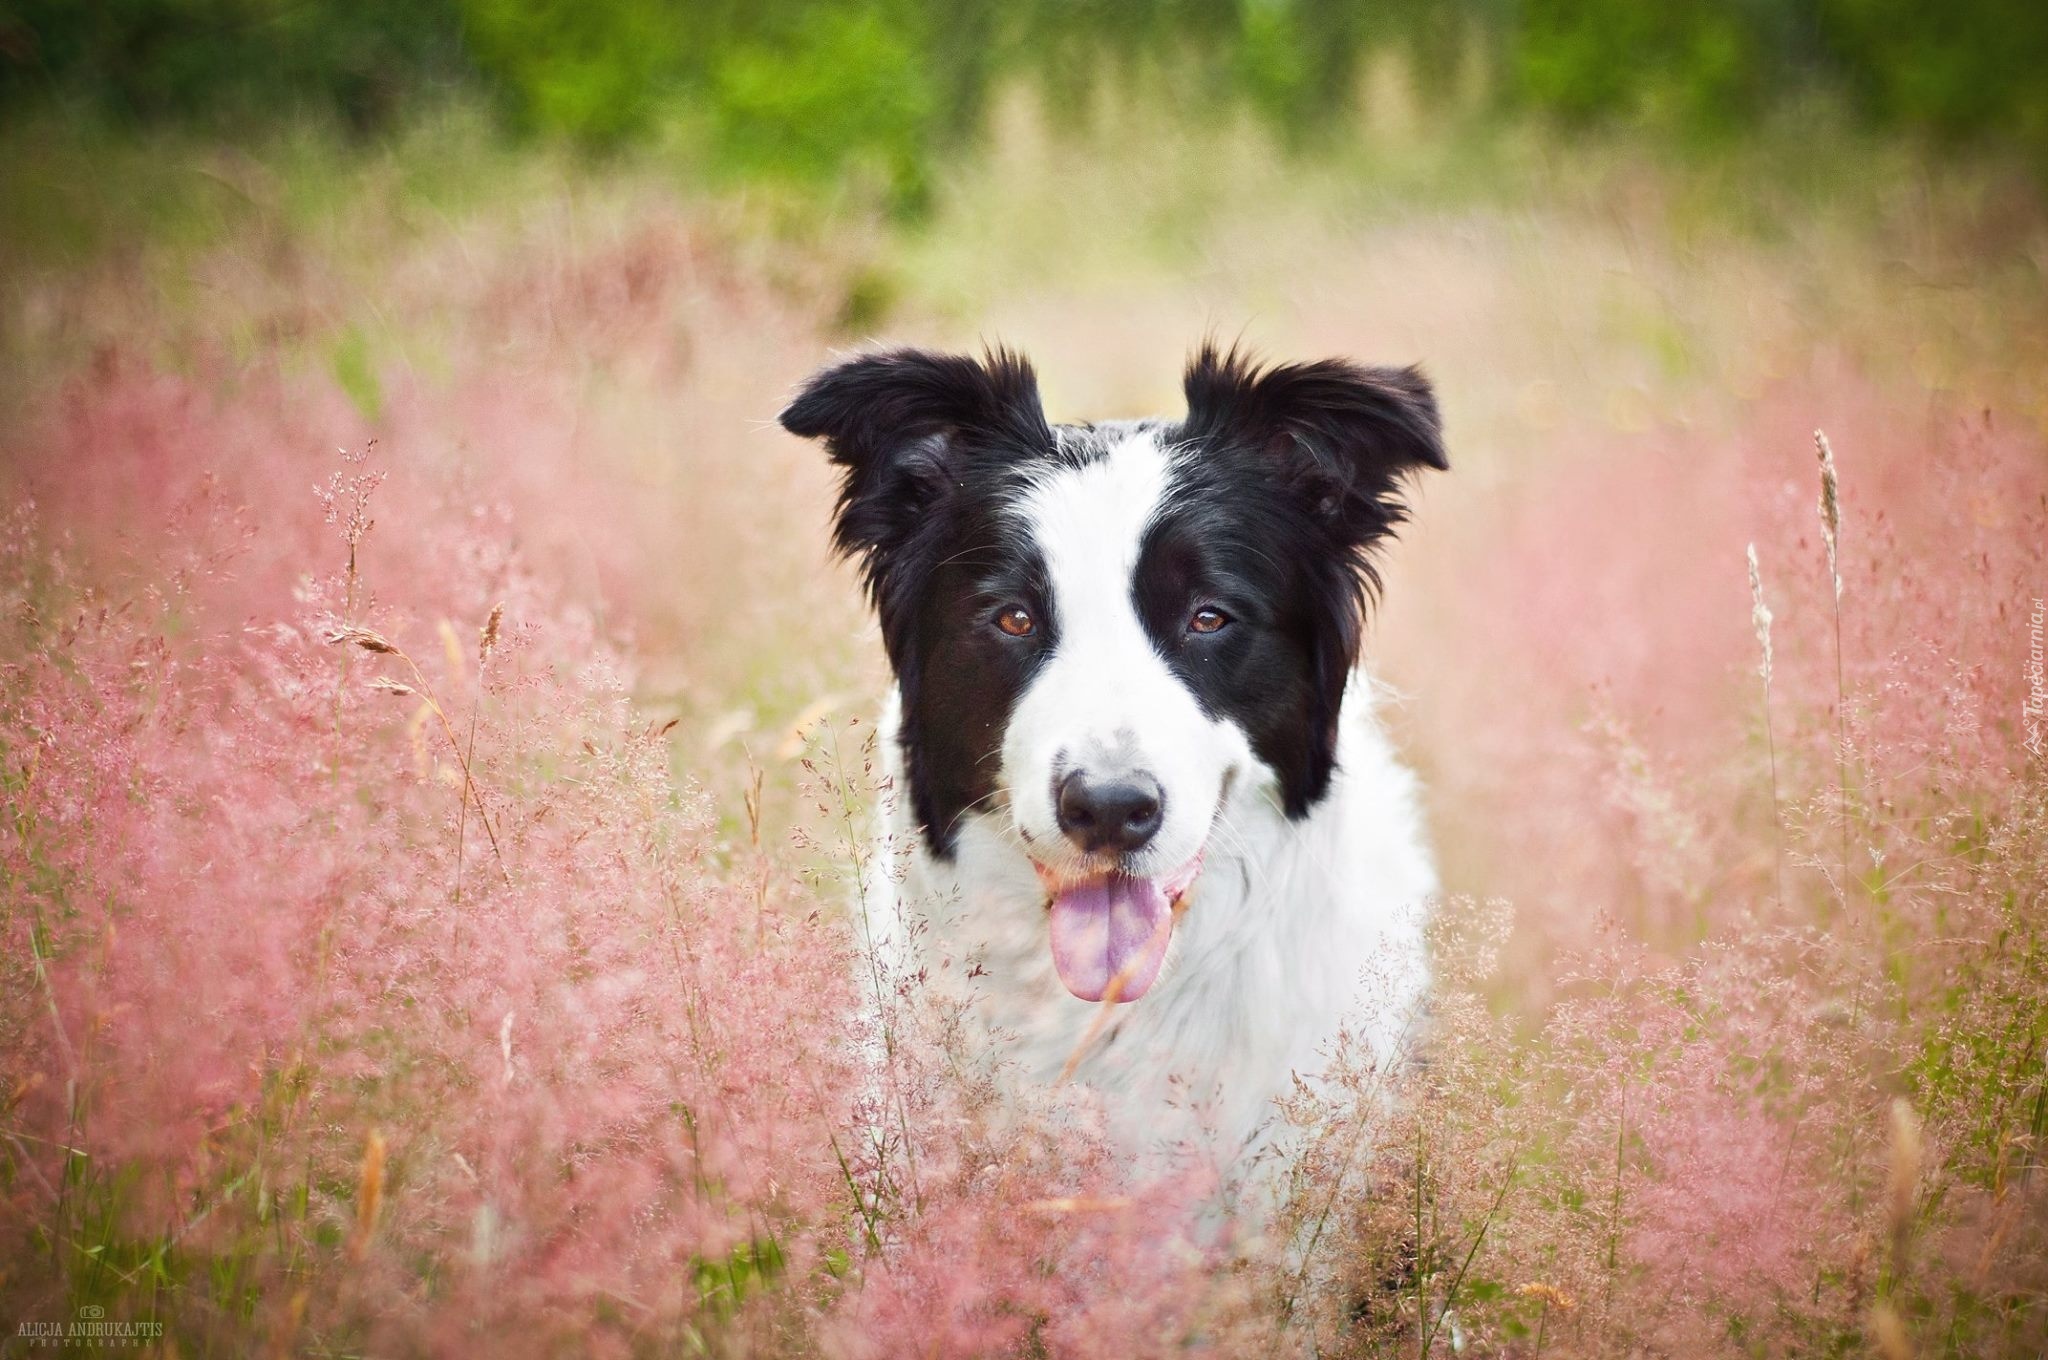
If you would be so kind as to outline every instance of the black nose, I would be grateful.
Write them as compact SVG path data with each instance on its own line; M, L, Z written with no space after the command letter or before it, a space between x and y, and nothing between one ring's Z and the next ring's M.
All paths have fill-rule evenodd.
M1144 773L1095 780L1079 770L1064 776L1057 789L1057 820L1063 832L1085 851L1134 852L1150 842L1162 823L1162 792L1156 781Z

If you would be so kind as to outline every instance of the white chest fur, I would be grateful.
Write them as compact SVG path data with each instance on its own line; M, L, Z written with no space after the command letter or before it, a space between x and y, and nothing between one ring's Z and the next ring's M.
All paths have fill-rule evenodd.
M895 874L876 873L865 890L868 925L888 973L924 973L926 984L963 1005L971 1040L998 1060L1010 1081L1051 1084L1066 1074L1100 1093L1108 1117L1127 1146L1153 1149L1197 1139L1227 1165L1263 1143L1270 1130L1274 1098L1289 1090L1297 1074L1312 1078L1342 1026L1364 1039L1383 1063L1395 1060L1414 1026L1428 978L1423 946L1424 907L1438 886L1411 774L1396 758L1372 709L1378 694L1362 674L1350 685L1338 750L1339 770L1326 796L1302 820L1286 820L1270 785L1240 780L1223 807L1160 980L1137 1002L1103 1008L1071 996L1054 971L1048 940L1046 895L1007 816L977 816L962 827L951 860L929 856L900 796L885 813L887 842L898 848ZM894 701L883 723L886 769L896 753Z

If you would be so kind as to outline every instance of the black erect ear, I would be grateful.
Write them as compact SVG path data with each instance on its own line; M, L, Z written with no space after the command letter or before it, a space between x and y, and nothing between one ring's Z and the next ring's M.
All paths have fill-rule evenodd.
M957 483L960 463L980 450L1002 444L1047 450L1054 442L1042 412L1035 373L1022 357L998 346L981 359L908 348L862 355L817 373L778 417L785 429L805 438L823 438L832 460L844 470L834 538L840 551L861 559L872 591L888 568L890 555L924 526Z
M1204 345L1191 360L1183 380L1189 412L1185 433L1190 437L1228 440L1268 452L1311 498L1315 509L1356 547L1365 547L1406 518L1399 494L1403 477L1424 468L1448 470L1435 398L1429 383L1417 368L1362 367L1339 359L1264 368L1238 351L1220 352L1213 343Z
M1192 443L1240 449L1267 463L1328 535L1327 550L1304 553L1298 563L1314 623L1308 644L1316 683L1303 728L1309 740L1298 767L1283 779L1286 812L1293 817L1305 815L1326 789L1336 763L1342 702L1363 641L1367 600L1378 586L1372 551L1407 514L1400 495L1405 477L1423 468L1447 470L1436 403L1430 385L1416 368L1368 368L1337 360L1263 368L1236 351L1222 353L1208 343L1192 358L1184 379L1189 412L1183 435Z

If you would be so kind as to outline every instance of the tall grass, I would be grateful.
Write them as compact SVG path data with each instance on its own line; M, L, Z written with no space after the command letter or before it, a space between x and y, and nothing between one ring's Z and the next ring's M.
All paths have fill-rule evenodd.
M1446 246L1426 223L1325 229L1304 209L1281 241L1211 222L1233 304L1305 261L1383 302L1374 320L1303 306L1270 323L1287 344L1432 360L1463 423L1461 484L1432 497L1392 586L1377 659L1413 695L1395 714L1429 778L1452 896L1435 914L1426 1063L1387 1072L1347 1039L1285 1105L1267 1212L1233 1220L1237 1184L1201 1158L1138 1181L1084 1090L1013 1094L919 977L886 972L858 909L890 851L867 839L879 785L866 710L879 682L851 583L824 574L825 470L759 423L838 312L809 286L847 263L733 239L716 211L631 188L599 202L543 195L391 246L374 307L349 301L361 261L334 264L276 220L273 258L240 248L193 265L218 284L202 301L147 302L129 260L37 283L76 314L15 294L11 334L62 335L8 415L10 513L0 534L0 1321L157 1321L181 1353L785 1354L2036 1354L2048 1340L2048 1081L2048 772L2024 744L2029 608L2048 572L2048 478L2039 428L1899 385L1925 353L1857 352L1715 308L1736 280L1768 300L1788 257L1734 240L1659 261L1597 308L1549 291L1531 258L1595 279L1621 248L1569 207ZM1105 341L1102 316L1151 288L1052 277L1050 295L980 299L1042 348L1056 402L1158 404L1130 354L1170 377L1186 318L1160 304ZM1842 312L1885 304L1868 255L1831 237L1792 262ZM1824 420L1845 453L1828 543L1815 520L1807 432ZM1560 328L1589 353L1572 403L1546 336ZM252 352L214 342L193 311L282 339ZM1483 310L1484 324L1428 320L1435 289ZM370 326L376 362L336 363L332 339ZM1637 368L1647 334L1683 358L1660 377ZM1915 294L1923 331L1964 304ZM2038 390L1980 373L2024 414ZM1724 565L1753 543L1750 599Z

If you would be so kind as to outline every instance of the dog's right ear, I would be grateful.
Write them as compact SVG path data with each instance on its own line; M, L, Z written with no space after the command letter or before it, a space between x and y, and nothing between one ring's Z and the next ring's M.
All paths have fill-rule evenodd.
M779 416L782 427L799 436L824 439L830 458L844 470L834 535L839 551L861 559L871 591L877 587L893 553L930 520L959 485L962 462L999 445L1034 451L1051 449L1054 441L1043 414L1035 374L1023 357L998 346L981 359L906 348L860 356L817 373Z

